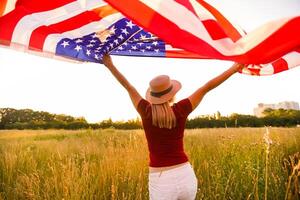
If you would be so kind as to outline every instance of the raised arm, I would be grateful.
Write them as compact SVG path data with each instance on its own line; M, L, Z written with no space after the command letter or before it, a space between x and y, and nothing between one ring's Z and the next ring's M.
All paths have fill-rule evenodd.
M188 97L192 105L193 110L197 107L205 95L206 93L215 88L221 84L240 69L244 66L244 65L237 63L235 63L234 65L227 70L218 76L209 81L204 85L195 91L192 95Z
M142 98L141 96L135 88L135 87L131 85L127 79L122 75L114 65L112 61L110 56L108 55L104 55L103 59L103 63L110 71L113 75L119 82L127 91L131 99L131 100L137 110L137 107L139 102Z

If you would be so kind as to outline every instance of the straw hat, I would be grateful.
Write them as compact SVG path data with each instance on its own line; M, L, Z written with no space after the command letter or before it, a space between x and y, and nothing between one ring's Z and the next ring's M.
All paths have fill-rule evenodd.
M168 101L173 97L174 97L177 92L181 89L181 84L179 81L175 80L170 80L169 76L165 75L161 75L152 79L149 84L150 87L148 89L146 93L146 99L153 104L160 104L164 103Z

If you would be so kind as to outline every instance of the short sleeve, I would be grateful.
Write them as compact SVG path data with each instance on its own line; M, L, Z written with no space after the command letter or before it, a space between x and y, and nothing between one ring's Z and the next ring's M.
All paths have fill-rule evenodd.
M147 101L145 99L141 99L138 104L137 109L138 113L140 114L141 118L145 118L149 115L147 113L149 109L150 106L151 108L151 104Z
M180 101L177 104L176 102L176 106L179 112L182 116L186 117L193 111L191 102L190 101L187 97L186 99L184 99Z

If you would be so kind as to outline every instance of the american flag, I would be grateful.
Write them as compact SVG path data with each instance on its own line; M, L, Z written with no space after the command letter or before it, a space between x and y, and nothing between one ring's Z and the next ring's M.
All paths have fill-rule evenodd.
M43 55L57 56L76 60L101 63L103 54L108 53L114 55L187 58L204 58L229 60L249 64L241 73L256 75L271 75L291 68L300 64L299 32L300 18L296 16L267 24L257 30L247 34L228 21L219 11L204 1L188 0L117 0L109 0L105 1L97 0L17 0L15 9L0 18L0 44L21 50L39 52Z

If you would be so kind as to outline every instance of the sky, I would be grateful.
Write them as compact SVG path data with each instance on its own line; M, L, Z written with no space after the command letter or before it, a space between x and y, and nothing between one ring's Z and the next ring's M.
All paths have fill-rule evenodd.
M80 63L67 62L38 56L5 48L0 48L0 108L7 107L19 109L27 108L39 111L45 111L58 114L65 114L77 117L83 116L90 122L96 122L110 118L114 120L126 120L138 117L127 93L103 65L91 63ZM277 103L283 101L295 101L300 103L299 87L300 83L300 67L276 75L261 77L257 77L239 74L234 75L224 83L207 94L201 103L192 113L190 117L207 114L212 114L218 111L223 115L228 115L232 113L253 114L253 109L259 103ZM179 100L187 97L212 78L218 75L230 67L234 63L226 61L154 58L128 57L120 57L114 56L113 61L115 65L136 88L144 96L150 80L155 76L162 74L166 74L182 83L182 88L175 99ZM233 22L249 32L269 21L289 16L300 15L300 0L242 0L207 0Z

